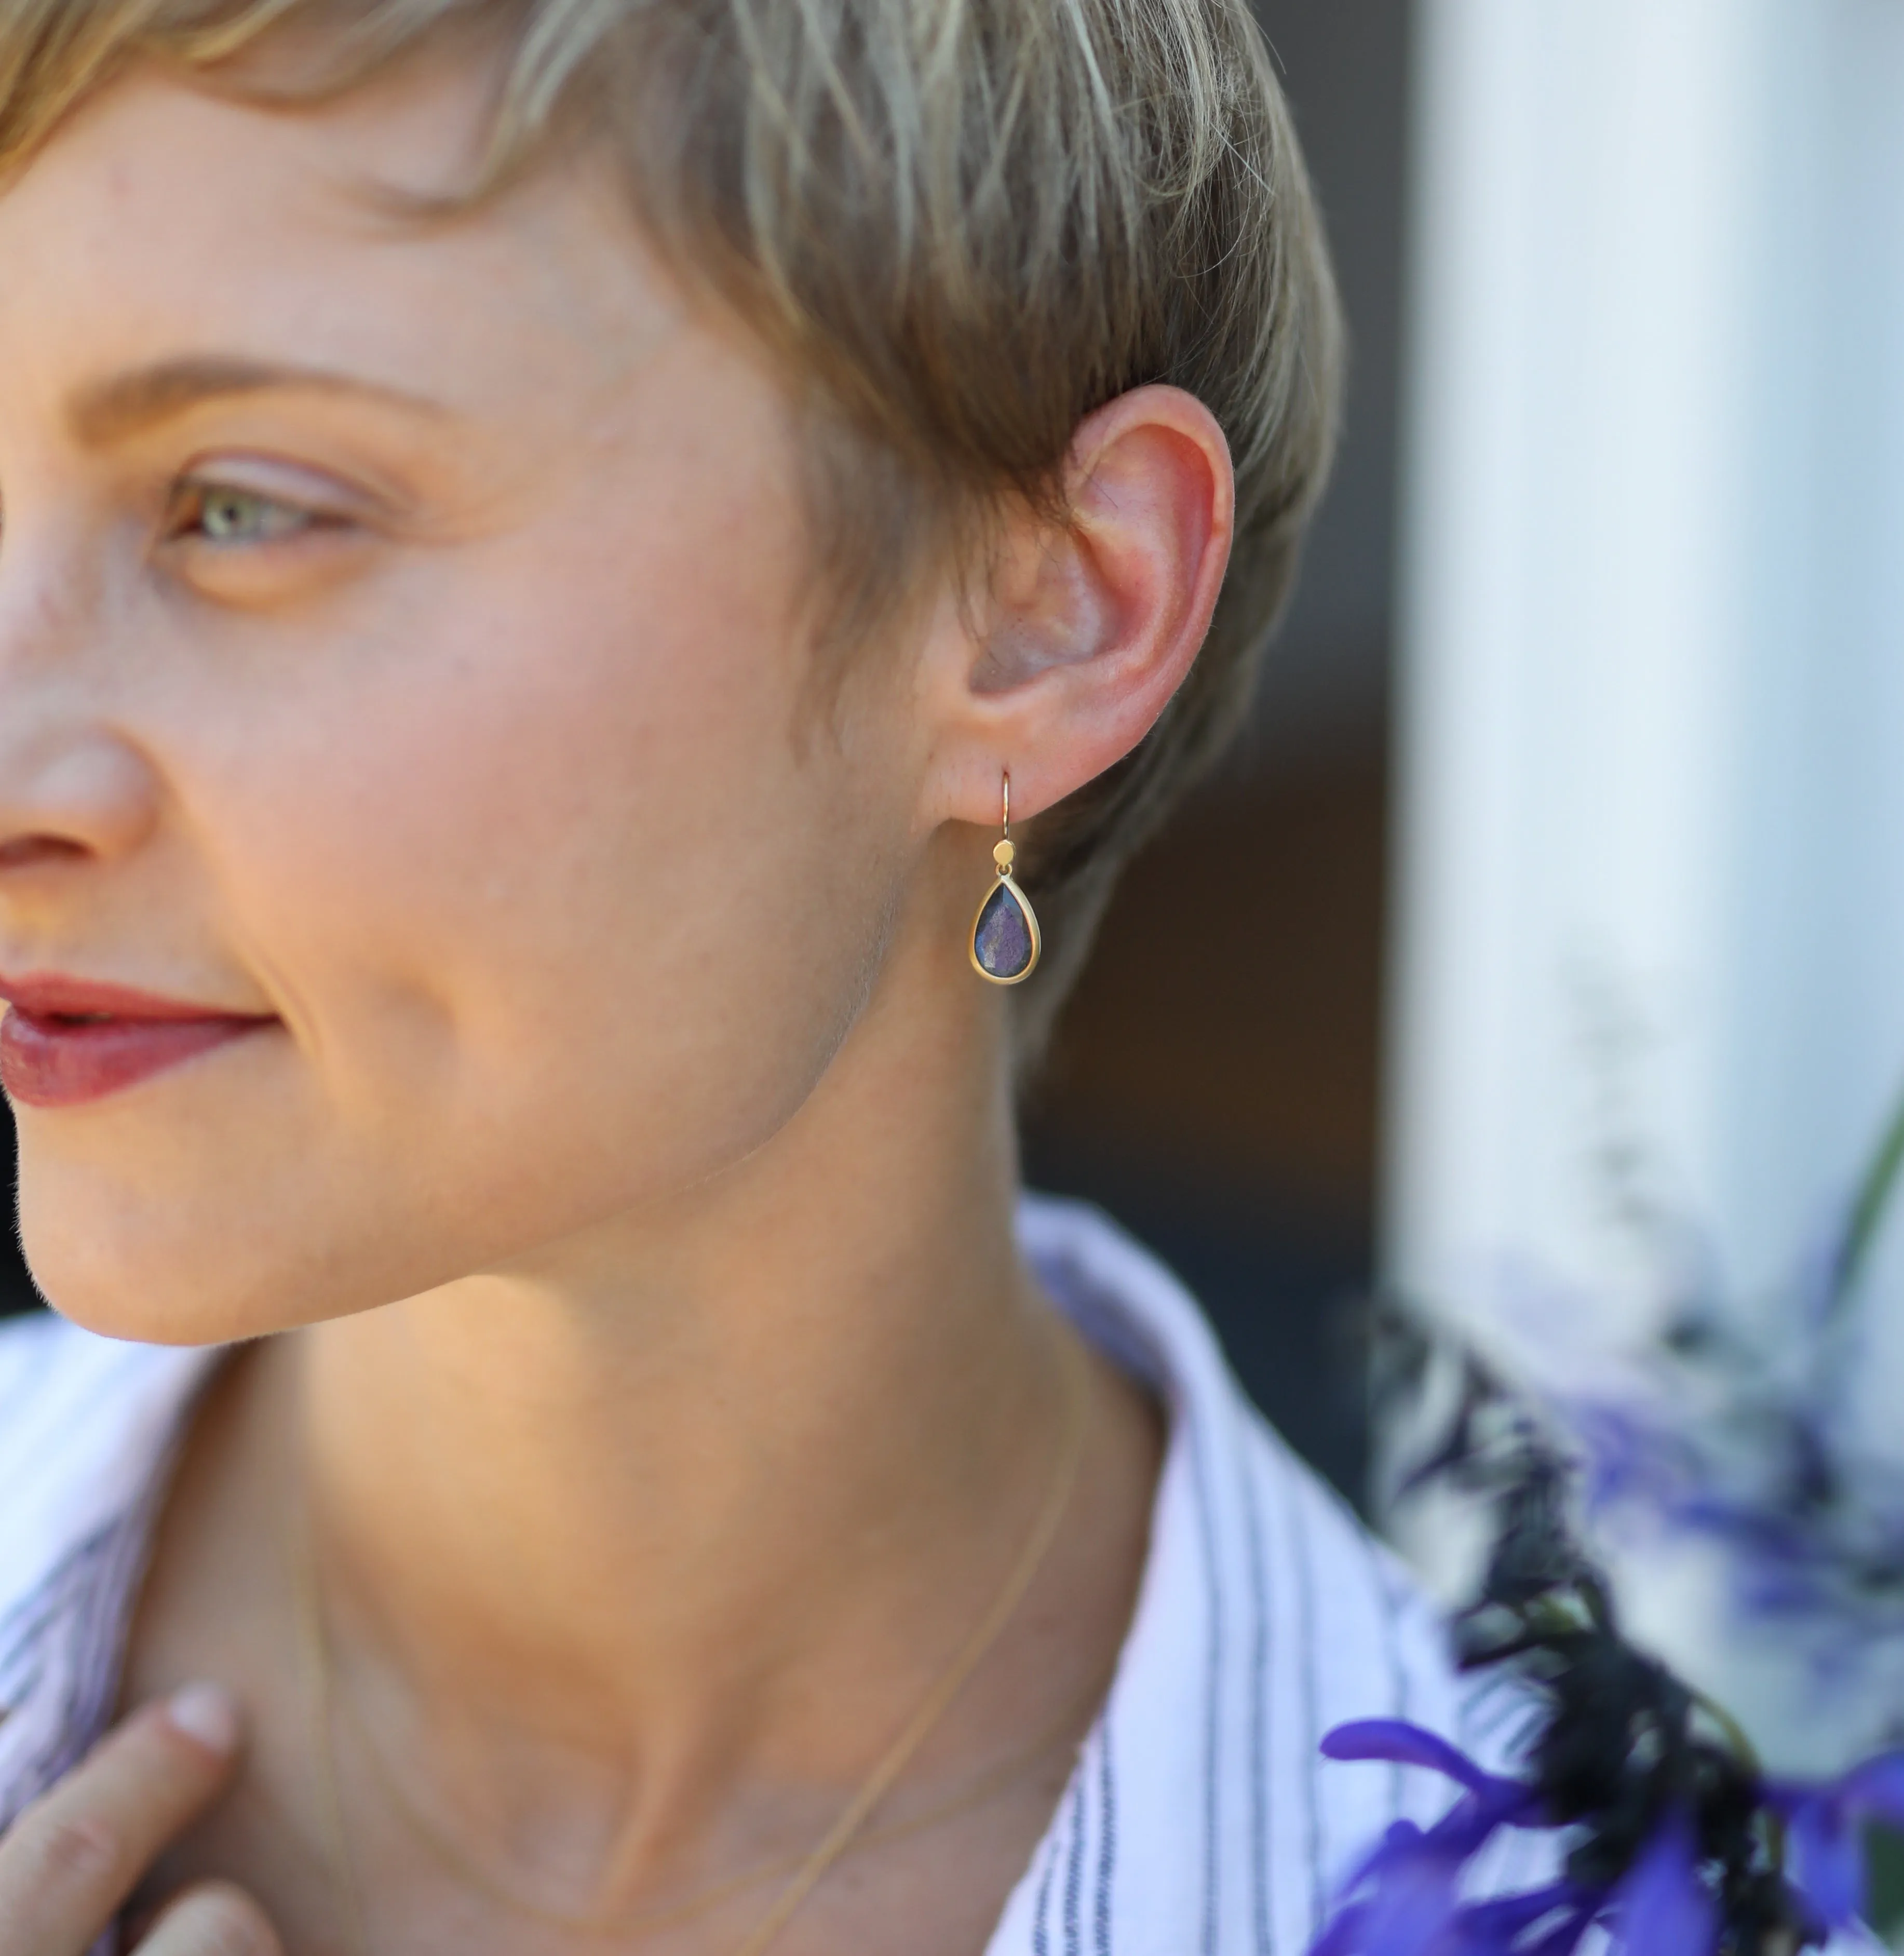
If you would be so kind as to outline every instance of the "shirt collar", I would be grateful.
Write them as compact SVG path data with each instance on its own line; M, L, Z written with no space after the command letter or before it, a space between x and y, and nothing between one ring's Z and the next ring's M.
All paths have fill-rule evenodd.
M1196 1305L1164 1267L1084 1204L1027 1198L1019 1217L1023 1247L1046 1289L1092 1342L1149 1385L1167 1411L1169 1431L1136 1608L1108 1696L1048 1830L1004 1910L987 1956L1294 1956L1308 1945L1337 1871L1401 1809L1396 1778L1361 1768L1319 1775L1316 1745L1326 1726L1348 1716L1407 1715L1459 1734L1460 1718L1433 1622L1386 1556L1262 1424L1239 1390ZM0 1560L0 1825L74 1763L109 1721L118 1694L126 1631L178 1440L218 1354L111 1343L47 1319L0 1337L0 1486L9 1490Z
M197 1393L216 1366L216 1352L128 1345L90 1336L49 1317L11 1327L0 1355L0 1486L8 1490L0 1556L0 1825L71 1767L106 1726L116 1697L125 1640L171 1456Z
M1443 1789L1383 1770L1327 1765L1318 1750L1326 1730L1352 1717L1409 1717L1487 1750L1446 1658L1440 1624L1392 1557L1263 1421L1234 1380L1200 1311L1171 1273L1100 1214L1080 1204L1032 1199L1021 1213L1021 1239L1044 1286L1086 1335L1149 1384L1168 1412L1169 1431L1140 1598L1109 1696L1044 1842L1007 1906L987 1956L1297 1956L1317 1934L1342 1876L1397 1817L1430 1818L1446 1802Z

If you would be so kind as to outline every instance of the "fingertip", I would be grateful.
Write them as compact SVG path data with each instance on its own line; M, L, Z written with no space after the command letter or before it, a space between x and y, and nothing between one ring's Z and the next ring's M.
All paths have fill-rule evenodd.
M165 1702L166 1718L175 1730L192 1743L221 1759L229 1759L237 1752L243 1737L243 1720L236 1699L224 1687L210 1681L197 1681L180 1688Z
M134 1956L283 1956L282 1942L257 1904L241 1891L225 1882L215 1881L178 1896L163 1910L134 1952Z

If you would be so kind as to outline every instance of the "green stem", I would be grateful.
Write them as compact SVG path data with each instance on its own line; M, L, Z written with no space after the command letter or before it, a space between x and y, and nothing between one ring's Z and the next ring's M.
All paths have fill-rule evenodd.
M1694 1689L1690 1691L1692 1702L1718 1726L1739 1761L1754 1778L1762 1778L1762 1764L1756 1749L1742 1727L1722 1705L1702 1692Z
M1832 1275L1826 1304L1827 1317L1837 1317L1855 1289L1885 1219L1904 1166L1904 1095L1900 1095L1859 1188Z

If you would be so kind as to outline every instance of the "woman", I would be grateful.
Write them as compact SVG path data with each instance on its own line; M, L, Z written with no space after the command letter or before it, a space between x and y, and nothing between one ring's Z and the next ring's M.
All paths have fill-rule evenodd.
M1228 728L1326 468L1335 393L1333 303L1300 160L1241 0L908 1L12 0L0 14L0 1064L19 1119L24 1243L61 1314L1 1342L0 1956L77 1956L115 1917L146 1952L943 1951L1296 1950L1341 1863L1394 1809L1385 1775L1316 1778L1314 1738L1340 1715L1459 1715L1432 1638L1389 1567L1254 1421L1171 1280L1093 1215L1016 1200L1011 1084L1073 972L1115 867Z

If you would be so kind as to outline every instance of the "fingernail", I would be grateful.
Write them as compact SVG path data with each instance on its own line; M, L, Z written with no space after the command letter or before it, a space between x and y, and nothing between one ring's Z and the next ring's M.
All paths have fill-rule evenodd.
M167 1702L167 1716L176 1730L205 1749L222 1756L236 1751L242 1733L239 1712L232 1696L219 1685L201 1682L188 1685L175 1693Z

